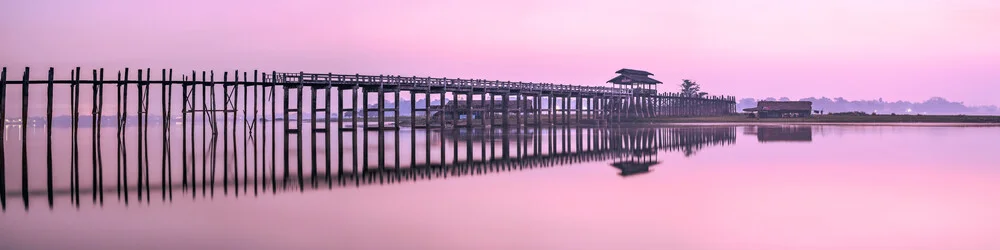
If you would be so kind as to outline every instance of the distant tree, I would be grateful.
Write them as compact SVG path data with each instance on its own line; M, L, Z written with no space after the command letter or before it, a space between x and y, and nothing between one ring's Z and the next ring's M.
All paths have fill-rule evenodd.
M778 100L782 101L786 101L786 102L791 100L790 98L786 97L782 97Z
M757 106L757 102L758 101L753 98L743 98L742 100L741 98L737 104L737 108L741 110L747 108L752 108Z
M700 85L694 81L687 79L683 79L681 86L680 84L681 90L681 95L687 97L704 97L708 93L700 91Z

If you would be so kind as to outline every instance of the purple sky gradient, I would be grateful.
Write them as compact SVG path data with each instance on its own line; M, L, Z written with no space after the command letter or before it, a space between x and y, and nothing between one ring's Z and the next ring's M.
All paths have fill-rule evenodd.
M12 74L19 77L21 66L32 66L36 77L42 77L44 67L55 66L64 75L74 66L115 68L131 67L170 68L186 72L192 70L262 70L411 75L601 85L620 67L646 69L668 84L659 89L673 91L682 78L696 79L708 93L753 97L834 97L920 101L936 95L976 105L1000 105L1000 0L863 0L817 1L778 0L542 1L515 0L493 1L439 0L257 1L222 1L37 0L0 2L0 65L14 68Z

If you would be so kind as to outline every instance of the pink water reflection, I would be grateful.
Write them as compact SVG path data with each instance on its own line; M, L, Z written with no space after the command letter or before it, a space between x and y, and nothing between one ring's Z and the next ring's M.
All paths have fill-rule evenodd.
M175 199L173 203L128 206L117 204L96 208L86 204L78 212L64 204L51 211L36 208L27 212L14 208L0 214L0 229L3 248L64 248L119 249L123 248L350 249L977 249L1000 249L995 233L1000 230L1000 162L992 154L1000 144L998 128L928 127L862 127L816 126L810 143L759 143L754 135L739 133L736 145L704 148L689 158L677 152L659 152L660 162L650 173L623 178L606 161L496 174L386 185L239 198L219 196L211 200Z

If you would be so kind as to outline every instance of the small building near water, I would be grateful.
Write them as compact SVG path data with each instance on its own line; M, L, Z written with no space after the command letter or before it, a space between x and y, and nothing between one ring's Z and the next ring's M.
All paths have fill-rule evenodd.
M758 101L757 107L744 109L744 111L750 113L751 117L768 118L792 118L809 117L812 112L811 101Z

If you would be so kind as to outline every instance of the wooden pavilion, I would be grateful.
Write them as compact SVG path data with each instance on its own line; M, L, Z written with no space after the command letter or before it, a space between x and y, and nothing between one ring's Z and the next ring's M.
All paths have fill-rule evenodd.
M655 94L657 84L662 84L661 81L651 78L653 74L646 71L623 68L615 72L619 75L606 82L612 84L616 87L648 90Z

